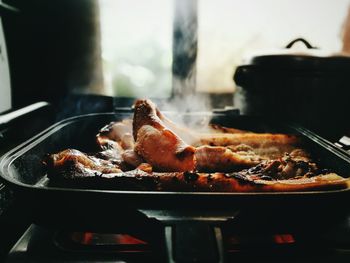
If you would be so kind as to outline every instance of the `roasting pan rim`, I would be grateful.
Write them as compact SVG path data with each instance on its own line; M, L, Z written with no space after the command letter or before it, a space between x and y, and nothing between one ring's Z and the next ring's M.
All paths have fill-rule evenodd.
M272 196L279 195L277 196L321 195L325 195L348 192L350 188L335 190L300 191L286 192L211 192L169 191L150 191L120 190L89 189L46 186L41 186L34 184L27 184L14 179L14 177L10 175L11 171L10 170L11 166L16 159L36 145L41 143L45 139L67 125L78 120L91 117L110 116L116 116L125 117L130 116L130 113L107 112L105 113L96 113L81 115L65 119L51 126L35 136L6 153L0 159L0 176L5 182L20 190L43 191L49 191L77 193L84 192L99 194L103 193L106 194L131 195L166 195L193 196ZM350 157L323 138L306 129L291 125L290 127L303 136L305 136L322 146L325 147L338 157L350 164ZM225 114L212 114L212 116L222 116Z

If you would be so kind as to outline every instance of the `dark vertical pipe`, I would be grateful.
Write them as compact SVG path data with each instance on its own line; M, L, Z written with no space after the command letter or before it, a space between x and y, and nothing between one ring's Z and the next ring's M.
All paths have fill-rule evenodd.
M173 28L173 62L172 68L173 78L173 84L172 97L181 97L195 93L196 83L196 69L197 47L197 29L198 25L197 12L197 0L175 0Z
M97 0L76 0L74 1L68 1L66 4L67 8L70 8L72 12L69 18L71 23L71 29L67 30L69 45L75 47L70 49L71 65L67 77L68 82L67 87L70 91L87 93L103 93L102 67L101 56L101 43L100 20L100 15L99 4ZM62 22L63 25L68 26Z

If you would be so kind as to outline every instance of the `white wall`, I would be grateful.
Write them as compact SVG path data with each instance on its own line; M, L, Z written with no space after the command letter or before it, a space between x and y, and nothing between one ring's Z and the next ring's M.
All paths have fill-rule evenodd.
M0 113L11 108L11 97L10 82L10 78L8 64L6 48L4 44L5 43L4 38L4 34L3 34L1 18L0 19L0 46L1 50L0 55Z

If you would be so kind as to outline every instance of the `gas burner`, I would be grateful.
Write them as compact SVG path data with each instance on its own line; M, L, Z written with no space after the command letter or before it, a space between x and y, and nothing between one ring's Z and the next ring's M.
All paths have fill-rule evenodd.
M239 221L239 215L232 213L221 214L199 213L203 216L198 217L195 213L188 211L182 214L177 211L144 211L149 218L156 218L163 225L161 229L153 228L151 233L144 228L139 230L139 226L131 227L124 231L120 229L114 232L71 231L61 230L46 226L31 225L10 252L8 256L7 262L66 262L70 263L77 262L216 262L253 262L257 261L284 262L341 262L349 258L350 251L349 226L349 218L337 229L332 229L324 233L313 231L308 232L295 230L291 232L279 232L270 227L262 228L249 227L251 222L242 225ZM344 237L341 244L339 235ZM245 221L246 217L240 220Z
M7 262L100 262L164 262L164 255L160 252L165 249L159 249L162 244L155 244L150 241L143 240L131 235L122 233L115 234L84 232L72 232L52 229L35 225L31 225L10 252L8 256Z

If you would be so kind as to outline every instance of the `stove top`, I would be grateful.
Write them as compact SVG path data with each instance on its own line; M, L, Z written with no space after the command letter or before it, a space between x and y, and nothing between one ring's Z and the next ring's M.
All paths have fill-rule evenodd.
M258 229L240 228L238 224L234 224L236 213L226 213L225 215L195 216L191 213L183 214L173 211L147 211L147 215L162 222L163 228L152 230L152 235L142 233L148 232L141 229L129 232L121 231L115 233L83 231L70 231L32 224L10 251L6 262L127 262L262 262L349 262L350 256L350 215L338 224L323 232L312 231L308 233L295 231L295 233L287 232L273 232L269 229Z
M204 211L197 213L178 211L140 211L160 223L149 227L147 223L135 225L124 231L99 232L92 230L86 231L78 230L70 231L64 228L51 227L31 224L25 232L23 231L31 222L24 216L29 213L26 208L17 206L7 212L6 225L0 219L0 244L8 227L17 228L18 235L7 234L7 238L18 240L9 253L6 262L232 262L259 262L263 261L278 262L350 262L350 213L336 224L330 223L331 227L327 228L317 227L307 233L301 224L301 230L275 227L278 223L260 214L250 214L242 218L234 211L218 212L218 214L208 214ZM12 192L5 189L0 184L0 201L12 199ZM349 145L348 139L343 137L338 143L339 147L349 152ZM304 227L313 226L318 222L305 220ZM0 209L9 205L0 203ZM319 218L324 221L328 219Z

